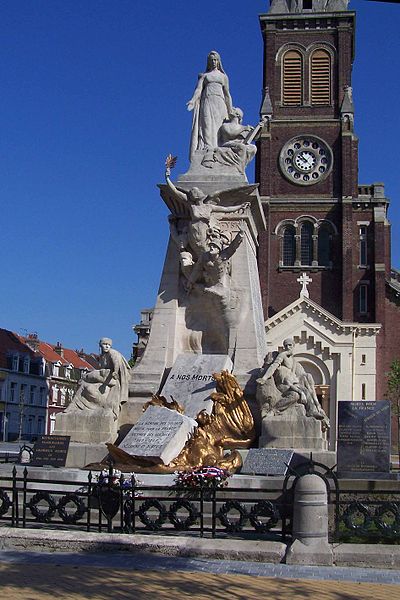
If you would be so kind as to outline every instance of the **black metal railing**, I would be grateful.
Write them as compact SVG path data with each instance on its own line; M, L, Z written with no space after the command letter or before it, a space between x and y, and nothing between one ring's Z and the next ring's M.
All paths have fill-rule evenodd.
M400 490L393 485L393 489L370 490L366 491L350 489L340 490L334 509L335 518L332 536L334 541L368 543L384 542L389 543L400 543Z
M228 487L201 487L189 491L175 486L165 487L138 484L135 476L127 478L122 475L115 477L111 465L108 476L102 479L94 478L90 471L85 480L75 481L61 479L49 481L32 477L26 467L20 475L15 466L11 475L0 479L0 523L23 528L34 527L116 532L129 534L146 533L222 536L232 536L283 541L291 537L292 499L290 489L284 495L280 486L275 489L257 490Z

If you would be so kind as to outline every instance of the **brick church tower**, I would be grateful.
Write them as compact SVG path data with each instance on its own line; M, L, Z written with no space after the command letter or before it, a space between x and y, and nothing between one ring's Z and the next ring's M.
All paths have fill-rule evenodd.
M264 47L264 97L261 113L266 122L258 145L256 176L267 222L267 230L260 242L259 267L264 313L268 324L276 315L285 320L284 310L299 298L300 287L298 280L303 272L313 281L308 286L310 301L334 318L355 337L368 337L368 325L374 329L376 347L375 364L366 364L369 359L362 342L357 355L354 344L349 353L360 367L364 361L365 374L353 364L353 394L336 399L380 399L385 391L385 374L392 360L395 342L391 332L386 331L385 322L389 311L397 331L400 318L397 296L400 288L390 264L390 227L387 217L388 200L385 196L383 184L358 185L358 141L355 131L351 76L354 57L355 13L347 10L347 0L272 0L268 13L260 16Z

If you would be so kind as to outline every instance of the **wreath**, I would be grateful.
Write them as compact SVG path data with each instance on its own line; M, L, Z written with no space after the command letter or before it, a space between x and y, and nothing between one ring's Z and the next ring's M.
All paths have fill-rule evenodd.
M236 532L241 531L248 517L248 514L245 508L238 501L234 501L230 500L223 504L220 509L217 515L222 525L230 532ZM228 515L231 510L235 510L239 512L239 518L232 521L229 519Z
M0 490L0 498L1 502L0 509L0 517L4 516L12 505L12 503L8 495L4 490Z
M62 520L66 523L70 524L74 524L82 518L86 511L86 508L82 498L75 494L67 494L61 498L58 504L58 513ZM66 506L71 503L75 505L76 510L73 514L66 512Z
M344 512L342 518L347 528L355 532L362 532L368 530L372 519L367 507L358 501L353 501L355 502L351 502ZM360 525L355 522L356 513L360 513L363 517L363 521Z
M251 510L249 514L249 519L251 524L257 532L262 533L266 533L279 522L280 516L278 509L269 501L263 500L256 503ZM258 517L268 517L268 522L262 522Z
M164 504L157 500L151 500L149 499L142 503L138 511L138 515L140 519L147 529L154 531L160 529L167 519L168 514L166 508ZM156 519L152 519L148 516L147 512L150 508L154 508L159 511L159 515Z
M181 499L170 505L168 516L170 521L174 526L175 529L180 530L188 530L191 526L195 524L200 514L193 503L188 500ZM182 508L187 509L188 515L186 519L182 519L178 517L177 513Z
M400 529L400 520L399 505L395 503L391 502L387 502L382 505L376 508L374 518L374 522L377 528L383 533L394 535L398 533ZM391 513L394 518L394 522L390 524L383 521L382 518L386 513Z
M45 523L49 522L54 515L56 511L56 504L52 496L46 492L40 491L33 496L30 501L27 505L30 509L32 514L38 522ZM42 511L38 505L40 501L45 501L48 505L48 511Z

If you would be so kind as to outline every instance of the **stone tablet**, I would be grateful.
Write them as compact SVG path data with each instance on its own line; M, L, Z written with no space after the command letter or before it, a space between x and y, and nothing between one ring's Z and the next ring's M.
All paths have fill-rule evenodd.
M390 469L391 430L390 403L387 399L379 401L339 401L338 406L338 427L337 468L338 472L356 473L361 472L383 472L388 473Z
M210 415L214 404L210 398L211 393L215 391L215 382L212 375L227 369L230 373L233 368L232 362L227 355L187 354L181 354L177 358L161 391L160 395L165 397L169 401L173 399L183 406L187 416L195 418L201 410L205 409Z
M118 447L133 456L149 459L157 463L161 463L168 464L179 455L197 425L196 421L173 410L157 406L149 406L138 422L134 425L123 440Z
M240 474L259 475L270 475L285 476L288 468L287 465L290 465L294 454L293 450L287 450L259 448L260 449L250 449L245 460Z
M34 445L31 465L38 466L44 466L65 467L70 440L70 436L56 435L40 435Z

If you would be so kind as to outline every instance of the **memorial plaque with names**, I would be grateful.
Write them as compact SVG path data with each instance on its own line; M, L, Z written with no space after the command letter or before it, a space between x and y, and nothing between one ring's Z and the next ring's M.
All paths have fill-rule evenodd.
M32 459L30 464L36 466L44 466L65 467L70 440L70 436L56 435L41 435L35 443L34 446Z
M211 393L215 391L215 381L213 378L213 373L218 373L223 370L227 370L231 372L233 367L232 362L227 355L187 354L181 354L177 358L161 391L160 395L165 397L169 402L172 398L184 407L185 415L195 419L201 410L205 410L210 415L214 404L210 398Z
M294 450L258 448L259 449L250 449L245 459L243 466L241 470L241 474L258 475L268 475L285 476L288 468L288 465L293 466L291 463L293 458Z
M388 473L390 468L391 430L390 401L386 400L378 401L339 401L338 406L338 427L337 468L338 472L361 473L365 472Z
M169 464L181 451L197 425L196 421L175 411L164 407L154 406L149 406L139 420L131 429L118 447L133 456L145 458L153 461L159 463Z

